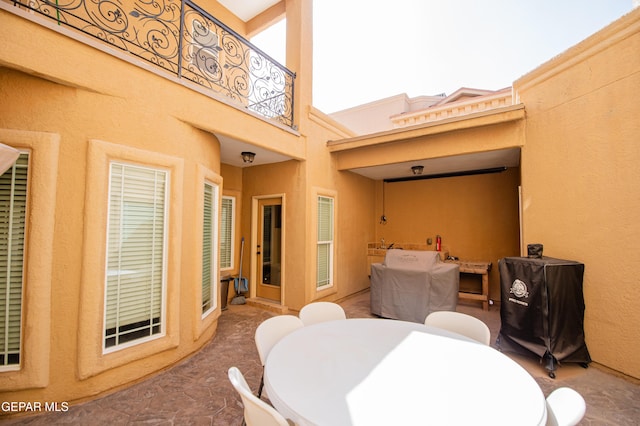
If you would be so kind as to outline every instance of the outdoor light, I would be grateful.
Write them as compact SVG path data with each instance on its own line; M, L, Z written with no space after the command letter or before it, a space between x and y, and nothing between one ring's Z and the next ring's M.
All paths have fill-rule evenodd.
M256 154L252 152L242 152L241 155L244 163L253 163L254 159Z
M423 173L424 167L425 166L419 165L415 166L412 166L411 169L413 174L416 175L420 175Z

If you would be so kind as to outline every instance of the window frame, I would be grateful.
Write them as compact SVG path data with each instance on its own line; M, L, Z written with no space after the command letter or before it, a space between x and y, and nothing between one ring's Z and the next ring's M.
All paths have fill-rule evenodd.
M175 156L97 139L90 139L87 144L87 166L84 204L82 254L82 271L78 312L78 341L84 343L77 346L78 368L76 372L80 381L118 367L151 357L163 352L177 348L180 342L180 328L181 288L183 264L182 246L185 220L194 223L195 217L184 218L192 209L186 209L184 203L185 160ZM162 168L170 172L166 263L167 267L165 305L166 312L165 331L164 335L151 340L115 351L103 352L104 286L95 282L103 283L106 273L107 224L109 168L111 160L156 168ZM141 363L140 376L154 372L152 364ZM193 297L193 301L199 301L199 297Z
M203 225L202 234L203 238L202 249L202 270L201 293L201 313L203 318L207 316L216 309L219 304L218 296L219 290L219 281L217 278L219 274L220 231L221 227L221 189L220 185L205 179L203 186L203 202L202 221ZM211 202L210 206L212 217L209 219L211 228L210 245L211 243L210 252L208 258L209 266L208 275L209 283L205 282L206 278L207 262L206 240L207 228L205 225L207 222L206 214L207 208L206 192L207 186L212 187ZM209 306L205 310L205 289L207 286L209 290Z
M220 272L232 271L235 267L235 239L237 199L236 196L222 194L222 203L220 209L220 220L221 224L220 231ZM229 265L224 265L222 258L224 253L223 250L223 237L224 231L225 207L224 200L229 200L231 204L229 215L229 219L230 223L228 232L230 233L229 240L228 256L229 260Z
M216 300L214 307L205 313L202 312L201 283L201 276L203 256L202 252L204 229L203 225L204 197L203 189L205 182L219 186L218 196L216 200L219 213L221 209L221 199L224 192L223 179L218 173L201 164L197 164L195 168L196 173L195 182L196 187L201 189L195 191L196 195L190 218L194 226L189 230L194 233L194 245L199 251L190 254L188 262L192 262L193 271L197 271L194 277L192 290L194 295L192 308L193 322L193 337L195 341L205 335L212 333L221 314L220 303L220 281L219 258L217 264L219 269L212 271L214 287L213 289ZM218 235L220 235L220 220L216 223Z
M316 204L316 261L315 268L316 278L314 283L316 291L320 292L334 287L335 282L334 278L335 262L336 216L336 198L335 194L331 194L320 192L315 196ZM329 219L330 221L330 239L321 239L321 227L322 223L321 212L321 199L331 200L331 207ZM327 281L325 284L320 284L320 246L326 246L328 250L328 271L325 272Z
M107 211L107 241L105 265L104 314L103 321L103 353L107 354L116 351L124 349L163 337L166 333L167 254L169 202L171 176L169 171L163 168L137 164L112 159L109 163L109 183ZM159 322L155 322L155 318L149 318L149 324L136 327L142 335L144 329L148 329L152 332L148 336L127 339L122 343L118 343L118 338L121 334L119 329L136 323L116 323L114 337L108 336L109 316L109 288L110 278L116 276L120 286L120 276L135 275L140 273L123 272L113 275L108 268L110 260L110 251L111 219L115 213L112 209L113 195L118 190L122 198L120 205L116 205L122 216L121 222L116 223L120 226L117 242L119 252L124 247L126 238L122 234L127 232L123 231L125 219L137 219L137 214L133 213L125 217L124 213L128 206L135 211L147 206L155 210L161 203L162 213L161 223L162 251L158 259L154 254L152 259L144 263L154 265L158 260L162 263L158 266L161 272L160 283L161 287L159 293L155 289L153 279L149 284L145 281L143 285L149 285L150 295L145 295L141 300L125 299L119 299L116 303L116 310L120 311L120 305L127 301L142 305L147 300L155 307L154 293L158 293L159 301L159 308L151 307L151 310L159 309ZM127 172L133 173L135 170L139 173L146 172L156 176L163 175L162 184L163 189L159 203L155 193L151 197L147 192L143 192L137 187L126 186L125 177ZM114 188L114 167L122 167L122 188ZM151 243L157 238L155 219L154 219ZM120 254L117 258L119 263L128 260ZM112 345L107 345L107 340L116 338L116 343ZM125 331L122 335L131 335L136 332ZM151 278L157 272L157 268L150 272ZM138 195L129 194L137 191ZM136 226L137 233L140 226ZM120 321L118 315L115 320Z
M4 349L9 345L10 335L16 334L16 330L11 331L11 324L5 324L4 330L0 331L4 334L5 348L0 348L0 357L2 357L0 365L0 372L13 371L17 371L21 369L24 363L24 337L23 332L25 316L25 286L27 270L26 269L27 236L29 231L29 223L28 219L30 214L29 208L30 162L31 153L21 149L19 159L3 174L12 173L10 194L12 194L10 201L9 211L13 213L16 200L14 189L17 184L16 179L16 173L18 168L25 169L24 178L21 185L25 187L23 213L18 219L11 220L7 226L8 230L7 234L12 233L11 230L15 222L23 221L22 227L21 246L20 250L21 254L19 269L20 269L19 312L5 314L5 317L18 316L19 320L17 327L17 350L18 362L12 363L7 363L6 357L10 356L13 351L9 349ZM11 268L7 277L7 281L11 280L8 276L13 276L15 260L9 258L14 251L13 249L6 252L7 264L7 268ZM5 313L11 310L11 282L6 282L8 289L5 293L10 293L9 301L3 300L5 306L3 310ZM25 158L22 156L26 156L26 160L24 165L19 165L20 160ZM7 240L7 247L11 247L11 240ZM4 299L4 295L0 293L0 297Z
M14 392L19 390L44 388L50 381L51 303L51 282L54 251L53 247L55 223L60 143L61 135L54 133L0 128L0 142L20 150L30 152L29 163L27 214L28 225L25 246L25 256L27 260L24 270L23 305L22 314L23 324L30 324L29 333L23 334L21 344L21 361L19 370L12 369L0 372L0 391Z

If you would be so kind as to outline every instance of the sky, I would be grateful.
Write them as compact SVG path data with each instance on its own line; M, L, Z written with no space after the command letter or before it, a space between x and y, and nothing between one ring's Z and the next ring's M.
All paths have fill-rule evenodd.
M314 36L313 55L313 105L326 114L403 93L411 97L425 95L450 94L462 87L496 90L511 86L514 81L631 11L635 0L314 0L313 13ZM284 43L285 24L281 23L253 38L252 42L281 63L285 64Z

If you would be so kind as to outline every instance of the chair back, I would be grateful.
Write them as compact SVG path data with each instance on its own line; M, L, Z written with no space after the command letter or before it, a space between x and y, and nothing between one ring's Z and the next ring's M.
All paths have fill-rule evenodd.
M343 308L338 304L331 302L314 302L304 306L300 311L299 316L305 326L325 321L346 319L346 314Z
M576 391L567 387L562 387L554 390L546 399L547 409L547 426L573 426L578 424L584 416L586 409L586 404L584 398Z
M256 328L255 335L255 341L261 363L264 367L267 356L274 345L283 337L293 331L304 326L303 322L296 316L292 315L279 315L270 318L264 321Z
M231 367L228 371L228 377L233 386L240 396L244 407L244 418L247 426L288 426L287 420L274 408L252 394L248 385L243 375L237 367Z
M425 320L425 325L441 328L456 333L463 335L486 345L490 345L490 331L487 325L482 321L472 316L463 313L451 311L436 311L428 315Z

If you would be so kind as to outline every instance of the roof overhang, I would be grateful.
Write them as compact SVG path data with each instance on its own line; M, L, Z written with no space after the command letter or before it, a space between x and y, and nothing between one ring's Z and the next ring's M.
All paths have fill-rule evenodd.
M412 165L424 165L426 173L445 175L454 173L503 167L519 167L520 149L523 143L523 126L508 126L523 121L525 117L524 105L518 104L418 125L371 134L327 142L328 150L338 157L338 169L351 171L376 180L401 178L410 175ZM442 141L436 151L429 146L433 137L450 135L459 139L461 132L502 125L509 130L501 133L500 137L490 141L467 140L463 145L453 144L443 150ZM402 148L405 154L393 155L386 154L399 152Z

